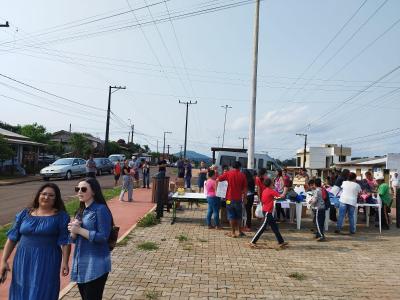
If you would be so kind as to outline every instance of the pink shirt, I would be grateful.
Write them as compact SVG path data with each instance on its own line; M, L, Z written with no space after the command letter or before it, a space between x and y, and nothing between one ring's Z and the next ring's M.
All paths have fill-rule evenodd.
M207 196L210 197L215 197L216 195L216 181L213 179L208 179L206 182L206 186Z

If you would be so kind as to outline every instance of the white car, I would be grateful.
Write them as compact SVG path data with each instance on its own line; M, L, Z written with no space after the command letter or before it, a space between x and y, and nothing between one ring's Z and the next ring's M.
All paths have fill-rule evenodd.
M51 178L64 178L69 180L73 177L78 176L82 176L86 174L86 160L79 158L62 158L57 160L52 164L44 168L40 172L40 174L44 180L48 180Z

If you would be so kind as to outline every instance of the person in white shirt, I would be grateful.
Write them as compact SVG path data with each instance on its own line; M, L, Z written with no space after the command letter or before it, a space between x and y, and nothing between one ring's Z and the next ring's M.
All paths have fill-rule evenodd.
M342 193L340 197L339 215L338 218L335 233L340 233L346 213L348 214L349 223L349 228L350 234L355 234L355 221L354 217L355 211L357 204L357 200L362 189L358 183L356 183L356 173L350 173L347 180L343 182L341 187L342 189Z
M398 172L394 173L392 178L391 179L390 184L391 182L391 187L393 194L393 198L395 201L396 197L396 194L397 190L400 186L400 178L398 177L398 173L396 173Z

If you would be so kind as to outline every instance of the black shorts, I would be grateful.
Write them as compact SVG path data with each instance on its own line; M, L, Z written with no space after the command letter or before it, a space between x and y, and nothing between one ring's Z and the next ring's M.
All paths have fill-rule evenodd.
M120 176L120 174L116 174L118 175L114 175L114 179L117 180L119 180Z

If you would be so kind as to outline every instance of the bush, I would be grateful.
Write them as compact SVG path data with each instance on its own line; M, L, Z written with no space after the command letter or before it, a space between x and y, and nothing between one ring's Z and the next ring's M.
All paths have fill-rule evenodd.
M160 221L156 218L156 214L154 213L148 213L142 218L137 223L139 227L148 227L153 226L159 224Z

